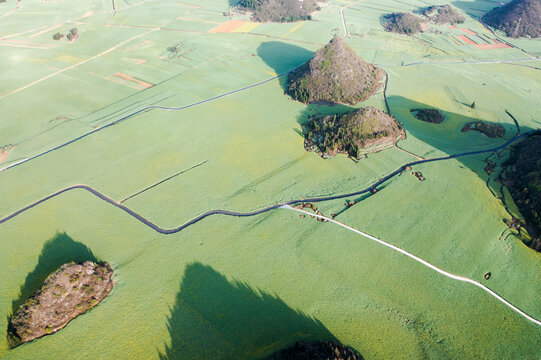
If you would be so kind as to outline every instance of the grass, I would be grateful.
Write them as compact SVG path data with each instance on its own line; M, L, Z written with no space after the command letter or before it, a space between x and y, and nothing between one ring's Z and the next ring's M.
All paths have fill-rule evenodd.
M44 358L69 358L75 354L93 358L158 358L175 346L178 333L169 321L189 321L194 333L182 347L190 354L206 354L198 349L223 349L224 342L239 343L229 330L236 325L248 334L265 333L283 340L273 345L252 337L254 346L235 358L252 359L262 357L306 336L335 338L359 351L367 358L532 358L538 353L540 330L476 288L447 279L395 253L343 229L281 210L251 218L210 217L180 233L160 236L132 218L79 189L55 198L0 226L0 336L5 333L13 301L18 299L29 275L56 264L42 264L44 246L59 233L68 236L81 249L114 266L117 284L107 299L57 333L12 350L0 342L0 356L7 359ZM218 208L246 211L304 196L341 194L363 188L414 158L394 148L354 162L341 155L327 161L303 150L303 139L297 132L306 113L321 111L289 100L283 93L283 83L276 80L259 87L179 112L152 110L43 157L0 174L0 216L4 216L63 187L78 183L89 184L118 200L201 162L209 161L131 199L124 204L163 227L175 227L205 211ZM264 80L307 60L323 44L341 27L340 7L346 4L332 0L312 21L289 33L294 24L262 24L247 34L216 34L158 29L82 65L1 100L0 145L19 142L5 163L29 156L149 104L180 106ZM378 63L389 73L388 99L391 110L409 134L398 146L424 157L494 147L506 139L489 139L475 132L460 133L462 126L473 119L501 124L512 137L515 125L505 114L506 108L518 119L523 130L539 128L539 63L462 65L436 64L445 61L527 58L517 49L483 50L455 44L447 35L426 34L406 38L384 32L377 19L383 13L409 10L409 5L388 1L375 6L359 3L344 10L349 32L365 33L346 40L365 60ZM485 271L493 274L485 284L534 317L541 318L536 295L541 291L539 256L513 236L500 239L507 213L486 187L483 156L416 166L427 180L421 183L408 172L385 184L385 188L342 213L337 219L403 248L451 272L481 281ZM106 25L109 2L100 2L95 14L82 21L79 40L49 50L2 47L11 70L2 74L0 95L150 30ZM176 27L183 30L206 31L208 23L180 21L178 17L225 23L226 0L153 2L118 10L112 25ZM85 14L87 5L35 3L37 15L24 8L3 19L2 36L40 27ZM437 107L446 113L446 120L437 126L414 119L410 108ZM108 79L119 71L156 85L144 92ZM286 329L249 320L242 311L249 308L255 318L278 324L271 311L277 307L291 316ZM184 285L194 263L208 270L208 288ZM181 42L194 50L182 59L161 59L167 48ZM30 33L13 38L25 41L53 41L51 35L74 26L68 25L29 39ZM324 215L344 210L343 200L317 205ZM385 110L381 93L357 106L373 105ZM482 27L469 17L463 27L482 32ZM192 304L186 318L174 316L176 308L185 309ZM73 120L59 124L53 120L61 113ZM541 52L538 40L527 44L529 50ZM399 66L405 61L431 63L407 67ZM90 329L106 329L108 337ZM477 101L476 110L463 105ZM267 302L262 294L271 294L274 300ZM245 319L241 323L222 319ZM137 65L133 58L147 61ZM228 302L218 296L227 293Z

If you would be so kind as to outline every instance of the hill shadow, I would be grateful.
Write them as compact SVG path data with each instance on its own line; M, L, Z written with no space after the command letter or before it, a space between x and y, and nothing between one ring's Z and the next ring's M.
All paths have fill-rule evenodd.
M257 54L267 65L273 69L276 74L281 74L294 68L308 61L312 57L313 52L299 46L277 41L271 41L267 42L261 43L257 49ZM287 80L287 76L280 77L280 83L284 91Z
M225 276L215 271L212 267L197 263L193 263L187 266L177 294L175 303L168 318L168 328L170 336L170 345L166 345L164 353L158 353L161 360L234 359L262 359L299 341L334 340L336 339L321 322L297 310L291 308L277 296L258 290L243 282L237 281L230 282Z
M11 313L8 317L8 324L11 317L17 310L36 290L40 289L44 281L50 274L59 269L61 265L71 262L81 263L87 261L99 262L90 249L85 245L79 242L74 241L71 237L65 233L58 233L44 244L36 266L27 276L24 283L21 287L19 297L12 301L12 308Z
M241 0L228 0L228 5L231 7L233 7L237 5L240 1Z
M478 19L486 13L495 8L501 6L498 2L491 1L487 0L480 0L472 2L464 1L455 1L451 3L451 5L461 10L466 14L475 19Z

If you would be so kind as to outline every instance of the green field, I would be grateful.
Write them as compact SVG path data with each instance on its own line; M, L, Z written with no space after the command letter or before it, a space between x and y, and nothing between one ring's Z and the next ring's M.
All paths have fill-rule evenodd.
M335 339L358 350L367 359L538 359L541 355L541 329L475 286L449 279L382 245L333 224L318 222L283 208L248 218L212 216L176 234L161 235L122 211L81 189L55 197L0 225L0 358L13 359L161 359L261 359L299 340ZM431 5L424 1L329 0L309 22L275 24L243 24L247 32L216 33L211 30L231 20L222 14L229 8L229 0L202 0L122 2L100 1L50 1L0 2L0 47L5 65L0 74L0 148L9 147L0 168L10 166L151 105L180 107L267 80L304 62L335 35L344 36L342 9L347 30L347 43L366 60L376 63L388 73L387 99L392 114L403 124L408 136L397 146L418 156L427 158L496 147L515 136L517 128L505 110L516 116L522 132L541 128L541 59L541 40L500 38L516 47L484 50L460 41L467 28L482 39L495 39L478 21L478 17L495 6L494 1L434 1L456 6L468 19L455 30L442 26L412 37L386 33L378 21L383 14ZM153 108L38 158L0 172L0 219L69 185L87 184L122 203L162 228L174 228L213 208L245 212L294 199L336 195L363 189L416 157L394 148L370 155L357 163L343 156L325 160L304 150L301 124L309 114L346 110L294 102L285 95L283 78L177 112ZM399 247L451 273L479 281L534 318L541 319L541 256L508 232L503 219L511 217L490 190L496 186L484 172L486 154L414 166L427 179L422 183L407 171L384 184L379 191L346 210L343 199L317 204L325 216L338 213L337 220ZM115 270L116 284L108 298L59 332L9 350L6 338L8 319L14 307L50 273L66 261L107 260ZM465 123L480 120L501 124L507 131L504 139L490 139L477 132L460 132ZM437 107L447 114L443 124L427 124L412 117L410 108ZM51 39L56 31L65 34L76 26L81 36L73 42ZM370 105L386 110L382 91L358 106ZM175 177L137 195L130 196L177 173ZM182 56L172 57L168 48L176 46ZM247 15L235 14L230 19L248 21Z

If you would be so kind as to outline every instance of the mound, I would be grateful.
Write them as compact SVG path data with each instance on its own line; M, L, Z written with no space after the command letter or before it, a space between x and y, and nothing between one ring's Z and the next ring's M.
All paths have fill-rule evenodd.
M363 360L362 356L352 349L343 345L333 342L321 342L305 343L299 342L291 347L280 352L267 359L269 360L299 360L303 359L318 360Z
M505 136L506 132L502 125L496 124L492 124L481 122L471 122L464 125L461 132L467 132L472 130L483 133L485 135L490 138L499 138Z
M316 52L310 61L289 74L286 89L286 93L296 100L305 103L309 103L318 101L351 104L355 104L368 98L377 91L384 74L383 70L363 60L340 38L334 38L330 43Z
M504 171L501 177L502 184L508 188L520 212L524 217L526 221L526 227L530 235L525 240L526 244L537 251L541 251L541 135L535 135L528 138L512 148L511 156L504 164Z
M437 109L411 109L410 112L411 112L413 116L422 121L438 124L443 122L445 118L445 116L443 112Z
M318 151L322 157L330 157L340 153L346 154L357 160L362 153L377 151L394 144L398 140L405 137L405 133L398 121L391 116L373 107L367 107L336 115L315 115L310 118L304 129L305 141L305 149L309 151ZM373 151L362 151L369 148Z
M421 18L410 13L393 13L385 16L385 21L383 25L387 31L403 34L412 35L423 31L422 22Z
M73 319L95 306L110 293L113 285L111 277L113 272L108 263L98 264L89 261L82 264L69 263L63 265L46 279L42 287L29 298L17 311L13 316L8 326L10 341L15 346L55 332L63 328Z
M503 30L509 37L533 37L531 38L541 37L541 0L513 0L507 4L494 9L482 17L483 22L496 29Z
M320 8L316 0L241 0L237 5L240 10L248 11L252 12L252 20L259 22L291 22L311 19L311 13L320 9Z
M432 22L438 25L451 24L459 24L464 22L465 18L455 9L449 5L443 5L439 6L431 6L424 10L423 10L422 14L426 17Z

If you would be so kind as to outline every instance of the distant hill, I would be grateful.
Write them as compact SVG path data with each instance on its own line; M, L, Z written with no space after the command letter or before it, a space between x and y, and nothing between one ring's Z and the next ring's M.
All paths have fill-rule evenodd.
M367 148L381 150L392 145L399 139L404 138L405 133L399 122L391 116L381 110L371 107L366 107L342 114L326 115L313 115L304 127L305 143L305 148L310 151L318 151L322 157L330 157L340 153L346 154L357 160Z
M385 16L385 20L383 23L383 25L387 31L402 34L412 35L423 31L422 26L423 19L410 13L393 13Z
M447 5L435 6L431 6L422 11L422 14L429 19L429 20L437 25L451 24L455 24L464 23L465 19L456 9L446 4Z
M335 38L323 48L316 52L310 61L289 74L286 91L294 99L304 103L321 102L343 103L353 105L368 98L377 91L381 85L381 81L384 75L384 71L374 65L364 61L340 38Z
M311 20L311 15L310 14L320 9L318 1L314 0L241 0L237 5L240 10L248 11L252 13L252 20L259 22L291 22L303 20ZM324 0L319 2L324 2Z
M541 251L541 135L533 135L512 148L510 157L504 165L504 171L500 178L502 182L509 190L515 202L526 221L526 227L529 233L530 239L526 239L528 246L538 251Z
M541 37L541 0L515 0L494 9L482 17L482 20L488 25L496 29L503 30L509 37L530 37L534 38Z

